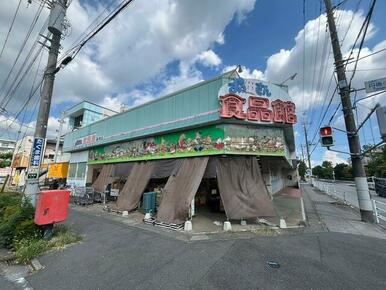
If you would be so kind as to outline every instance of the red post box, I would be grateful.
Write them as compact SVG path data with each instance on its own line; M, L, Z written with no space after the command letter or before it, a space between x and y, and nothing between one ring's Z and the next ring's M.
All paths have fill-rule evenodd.
M46 225L64 221L67 219L68 211L70 196L70 190L49 190L47 191L43 191L38 195L35 212L34 222L38 225Z

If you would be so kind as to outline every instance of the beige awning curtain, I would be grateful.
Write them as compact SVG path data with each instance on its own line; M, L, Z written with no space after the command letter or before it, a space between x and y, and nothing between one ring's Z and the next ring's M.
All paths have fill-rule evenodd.
M155 163L151 161L146 162L135 162L129 174L124 186L121 191L118 197L117 202L117 208L120 210L124 210L131 211L137 208L143 193L152 175Z
M104 193L105 190L107 185L112 182L112 175L114 167L114 165L112 164L106 164L105 166L104 164L99 175L92 185L92 187L95 189L93 190L100 193Z
M158 221L171 224L182 224L187 220L190 206L193 198L196 193L204 174L208 161L209 157L198 157L196 158L184 158L180 168L177 173L170 176L164 188L161 202L158 209L157 218Z
M220 158L218 159L217 170L217 176L219 189L227 217L230 219L238 219L275 216L273 205L262 177L258 163L255 157L249 156L231 156L233 157Z

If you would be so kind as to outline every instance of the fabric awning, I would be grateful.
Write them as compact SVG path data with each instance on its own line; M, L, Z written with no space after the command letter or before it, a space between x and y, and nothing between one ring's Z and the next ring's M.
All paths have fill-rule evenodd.
M154 166L154 162L149 161L147 162L135 162L132 168L124 185L118 196L117 203L117 208L120 210L124 210L131 211L137 208L140 201L142 195L150 179L153 172Z
M177 224L182 224L187 220L190 206L193 198L196 193L204 174L208 161L209 157L197 157L195 158L184 158L181 166L176 174L170 176L164 188L162 198L157 215L157 220L164 223Z
M105 190L107 185L112 182L112 176L114 168L114 165L112 164L106 164L105 166L104 164L99 175L92 185L92 187L95 189L93 190L100 193L104 193Z
M276 216L275 214L269 194L262 177L258 163L255 157L249 156L231 156L233 157L220 158L218 159L217 168L217 176L220 195L222 199L226 214L229 219L237 219Z

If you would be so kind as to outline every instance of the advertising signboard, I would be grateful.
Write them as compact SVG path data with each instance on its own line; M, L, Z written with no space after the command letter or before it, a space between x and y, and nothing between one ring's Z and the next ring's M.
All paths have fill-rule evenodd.
M212 155L231 154L258 155L285 156L285 145L282 128L274 128L234 125L215 125L205 127L162 135L154 137L99 147L89 150L89 164L94 164L112 162L117 162L171 158Z
M39 177L39 169L42 157L44 150L44 138L35 138L33 144L31 151L31 155L30 164L28 171L27 178L31 180L32 179L38 179Z

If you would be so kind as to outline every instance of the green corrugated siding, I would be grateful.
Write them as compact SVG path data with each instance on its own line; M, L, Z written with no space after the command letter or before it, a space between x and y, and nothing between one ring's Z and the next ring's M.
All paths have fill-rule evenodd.
M76 140L87 135L96 134L97 138L102 136L103 140L97 141L92 147L113 142L127 140L144 136L191 126L195 126L218 120L219 116L217 112L213 114L201 116L193 119L185 120L178 120L180 119L211 111L218 110L219 106L218 99L218 92L220 88L228 80L223 78L219 78L202 84L166 97L157 100L128 111L97 122L66 135L64 142L64 151L75 151L74 144ZM130 131L175 120L180 121L163 125L159 127L155 127L140 131L130 132Z

